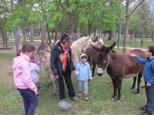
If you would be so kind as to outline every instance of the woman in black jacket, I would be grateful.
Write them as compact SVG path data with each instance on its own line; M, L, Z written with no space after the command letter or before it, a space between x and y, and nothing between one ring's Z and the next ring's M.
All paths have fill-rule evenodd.
M59 84L59 90L60 100L63 100L65 97L65 92L64 81L65 79L66 87L67 85L69 95L71 100L75 101L79 101L78 100L75 96L75 92L72 84L71 75L71 71L72 73L75 69L75 67L72 61L72 54L70 46L70 39L68 35L67 34L63 34L60 39L60 41L56 44L51 52L51 56L50 61L51 69L54 75L55 75L58 80Z

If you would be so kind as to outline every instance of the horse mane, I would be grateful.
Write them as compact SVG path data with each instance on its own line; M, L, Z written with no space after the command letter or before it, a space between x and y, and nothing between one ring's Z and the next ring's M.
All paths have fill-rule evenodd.
M95 45L91 44L90 45L91 47L96 50L99 51L105 50L106 46L102 44L102 46L100 48Z

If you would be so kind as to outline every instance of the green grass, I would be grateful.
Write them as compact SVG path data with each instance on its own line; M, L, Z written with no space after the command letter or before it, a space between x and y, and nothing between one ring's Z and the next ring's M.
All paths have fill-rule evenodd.
M122 95L121 101L120 102L114 101L111 99L112 93L112 86L111 81L108 75L106 75L102 77L95 76L93 80L90 82L89 87L89 91L90 99L87 103L81 99L80 98L80 102L76 103L73 102L69 100L67 95L66 100L72 103L73 105L71 109L69 111L63 112L60 111L57 105L58 101L58 97L51 96L51 92L52 88L48 85L47 84L47 77L46 75L43 71L41 74L41 86L42 86L40 98L40 102L38 107L37 110L38 115L136 115L140 112L139 107L143 106L145 103L145 93L144 89L141 89L141 93L138 95L133 94L130 89L132 84L132 79L127 79L123 80ZM24 113L23 105L22 103L22 99L18 92L15 88L13 82L13 77L11 73L11 67L12 63L13 55L9 54L0 54L0 67L1 65L0 74L0 115L23 115ZM78 90L77 85L77 81L75 77L72 77L75 90L77 91ZM142 80L142 84L143 86L143 82Z

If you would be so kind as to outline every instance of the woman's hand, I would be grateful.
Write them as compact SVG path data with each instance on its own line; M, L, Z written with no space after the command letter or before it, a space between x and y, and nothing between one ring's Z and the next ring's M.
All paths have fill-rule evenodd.
M77 75L75 69L73 72L72 70L71 76L76 77Z
M151 86L151 84L147 82L146 86L147 84L147 86Z

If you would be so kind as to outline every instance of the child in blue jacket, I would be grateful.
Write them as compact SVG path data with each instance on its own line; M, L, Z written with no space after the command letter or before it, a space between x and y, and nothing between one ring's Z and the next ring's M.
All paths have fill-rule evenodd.
M90 65L87 61L87 55L85 54L81 54L80 58L80 62L77 64L76 68L77 78L79 86L79 89L80 91L83 95L85 100L88 101L89 100L88 95L88 80L91 80L92 78L92 74L91 70Z
M152 114L154 111L154 46L149 46L148 51L148 55L147 59L145 59L139 56L134 54L130 54L130 56L134 57L139 64L143 64L144 66L144 72L143 70L144 79L146 87L145 89L146 89L147 105L144 107L146 107L145 110L139 115L152 115Z

